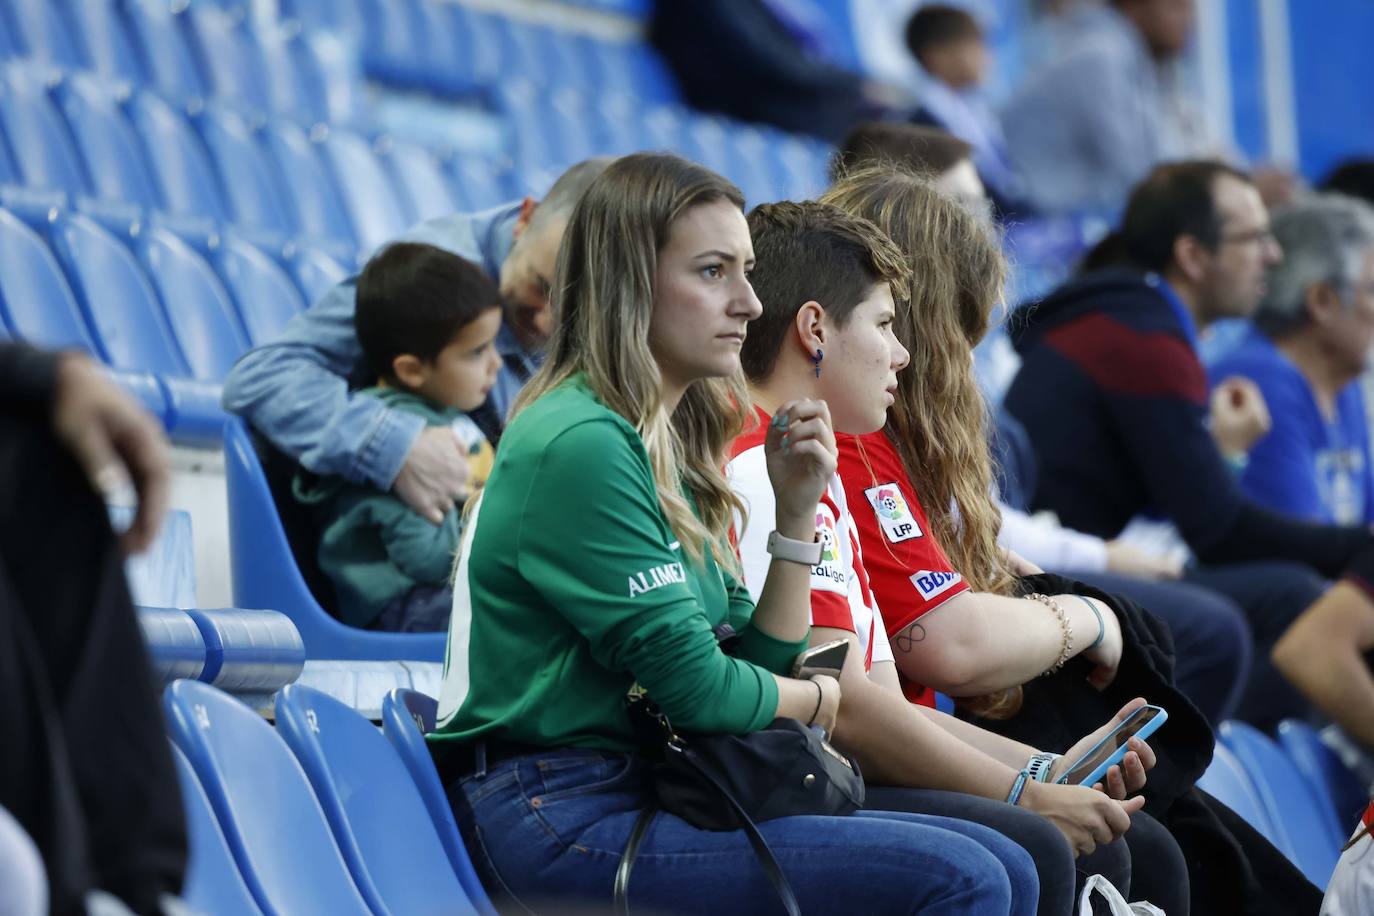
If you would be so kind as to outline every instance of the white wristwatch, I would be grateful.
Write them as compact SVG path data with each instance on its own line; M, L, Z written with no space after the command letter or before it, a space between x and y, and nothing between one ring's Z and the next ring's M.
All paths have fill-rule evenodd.
M787 538L775 530L768 535L766 550L776 559L798 563L809 566L814 566L820 563L822 552L822 543L818 540L808 542Z

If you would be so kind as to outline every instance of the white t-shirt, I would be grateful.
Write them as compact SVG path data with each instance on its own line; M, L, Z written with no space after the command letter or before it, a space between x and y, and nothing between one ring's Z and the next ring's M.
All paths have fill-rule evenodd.
M1321 916L1365 916L1374 912L1374 836L1367 836L1357 841L1350 849L1343 852L1329 881L1320 912ZM1357 828L1357 832L1364 830L1367 825L1374 821L1374 804L1370 804Z

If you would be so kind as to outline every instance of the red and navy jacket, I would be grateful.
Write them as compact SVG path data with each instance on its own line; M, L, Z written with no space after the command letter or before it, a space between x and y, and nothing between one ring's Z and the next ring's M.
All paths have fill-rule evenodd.
M1008 329L1024 363L1006 395L1005 408L1026 427L1040 467L1032 508L1053 510L1064 525L1106 538L1115 537L1136 514L1153 514L1171 521L1199 559L1208 564L1283 558L1303 562L1329 575L1337 575L1372 537L1367 529L1308 524L1264 510L1245 499L1207 428L1208 378L1195 350L1192 320L1158 281L1127 270L1113 269L1078 278L1014 315Z

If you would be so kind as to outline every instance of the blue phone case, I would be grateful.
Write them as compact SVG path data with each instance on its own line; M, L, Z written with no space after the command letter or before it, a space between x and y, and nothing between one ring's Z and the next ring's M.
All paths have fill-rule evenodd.
M1124 744L1118 748L1085 778L1077 784L1091 786L1103 779L1111 766L1118 764L1129 750L1129 746ZM1134 736L1144 740L1156 731L1168 718L1167 712L1162 707L1148 706L1144 707L1157 710L1156 715L1142 726ZM1067 774L1073 771L1082 760L1092 757L1105 745L1110 744L1122 726L1118 726L1081 757L1066 769L1065 775L1057 781L1062 784L1067 784Z

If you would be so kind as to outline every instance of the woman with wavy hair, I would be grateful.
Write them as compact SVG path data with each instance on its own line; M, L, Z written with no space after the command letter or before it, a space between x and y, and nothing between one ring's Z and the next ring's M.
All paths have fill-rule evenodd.
M438 726L430 742L476 867L493 895L529 909L603 908L610 902L626 842L653 793L649 763L639 756L624 698L635 685L648 693L677 729L692 733L745 735L783 716L833 729L840 700L838 681L822 675L803 681L784 676L808 636L808 565L775 559L756 605L739 582L728 530L739 505L722 474L727 448L748 415L739 355L748 324L761 310L747 279L754 258L739 191L718 175L673 156L634 155L619 160L593 181L571 216L551 288L556 327L546 363L522 394L460 544ZM867 913L1008 913L1010 870L980 842L915 815L861 812L851 817L782 817L759 824L807 912L844 912L861 896ZM708 832L661 811L643 835L627 890L633 907L658 912L756 913L777 904L743 831ZM815 544L815 508L835 465L834 441L824 403L792 400L780 406L767 433L768 471L776 495L773 524L781 553ZM733 657L722 652L712 631L728 621L741 636Z
M953 695L967 712L993 719L1010 718L1021 708L1024 684L1080 655L1092 663L1089 682L1100 690L1112 682L1122 657L1123 637L1119 619L1108 602L1077 594L1017 596L1014 575L1039 571L997 545L1000 522L986 432L986 408L973 375L972 346L986 333L1006 275L1005 261L989 225L915 173L890 163L862 167L840 178L821 200L876 223L907 256L910 268L907 308L899 312L896 334L911 356L883 430L864 436L838 436L839 472L854 518L873 590L881 607L904 690L913 702L933 704L933 689ZM1170 914L1188 912L1188 877L1180 850L1170 834L1148 816L1137 812L1125 837L1132 856L1135 887ZM1110 784L1107 791L1119 797L1123 786Z

